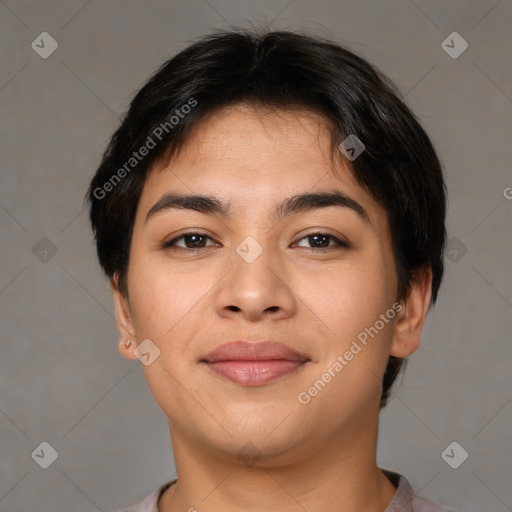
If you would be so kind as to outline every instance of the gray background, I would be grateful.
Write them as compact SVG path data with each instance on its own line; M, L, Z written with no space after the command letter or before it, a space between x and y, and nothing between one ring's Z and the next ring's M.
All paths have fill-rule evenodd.
M447 269L437 306L429 313L420 350L410 359L405 378L381 416L379 464L406 475L418 492L463 511L512 511L512 404L510 332L512 328L511 228L512 224L511 175L512 81L510 50L512 46L512 1L465 1L236 1L232 0L148 1L32 1L6 0L0 3L0 109L1 115L0 266L0 508L1 512L112 511L137 502L175 474L166 419L149 394L139 362L124 360L118 353L110 290L97 265L82 197L108 140L133 95L158 65L194 38L216 28L270 24L271 28L301 28L342 42L389 74L402 91L407 104L418 114L438 150L445 169L449 197ZM470 455L461 466L453 470L440 455L452 441L457 441ZM44 30L50 33L60 46L48 59L41 58L30 46ZM30 455L45 440L58 452L58 459L47 469L40 468ZM440 44L455 30L470 44L459 58L451 58ZM456 460L462 452L457 447L451 458Z

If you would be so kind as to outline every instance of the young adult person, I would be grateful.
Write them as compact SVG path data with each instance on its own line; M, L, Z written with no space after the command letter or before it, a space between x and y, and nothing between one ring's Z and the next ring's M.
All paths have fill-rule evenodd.
M320 512L430 512L448 510L432 500L416 495L405 477L376 465L376 450L379 413L406 358L418 348L422 326L442 280L445 237L445 187L440 163L430 140L391 82L371 64L334 42L289 31L263 33L235 30L206 35L163 64L135 96L121 125L114 134L89 188L90 214L100 264L111 282L120 337L118 350L125 358L140 360L151 393L167 417L178 476L128 511L137 512L303 511Z

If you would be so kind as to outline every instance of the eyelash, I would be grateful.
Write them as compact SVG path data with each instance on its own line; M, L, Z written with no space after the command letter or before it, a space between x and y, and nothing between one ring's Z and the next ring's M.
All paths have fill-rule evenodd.
M167 249L172 248L175 250L180 250L188 252L196 252L202 249L206 249L208 247L189 248L179 247L175 245L177 241L189 236L200 236L212 240L214 240L206 234L196 231L191 231L182 234L175 238L162 244L162 249ZM322 247L318 248L313 247L309 248L315 252L325 252L337 248L347 249L351 246L346 242L340 240L336 237L328 233L320 232L313 232L299 239L298 242L318 235L327 237L335 242L335 246Z

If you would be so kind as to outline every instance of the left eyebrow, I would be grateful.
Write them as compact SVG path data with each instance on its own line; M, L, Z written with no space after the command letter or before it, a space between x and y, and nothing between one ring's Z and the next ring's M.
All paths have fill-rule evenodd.
M299 194L286 199L279 204L276 209L278 220L293 213L296 213L334 206L348 208L354 211L366 222L371 224L370 219L368 214L362 205L341 191L336 190L328 192L322 192Z
M371 224L369 215L360 203L338 190L333 191L298 194L285 199L275 207L278 220L295 213L334 206L348 208L354 211L366 222ZM197 195L186 195L170 192L162 196L148 211L145 222L157 213L175 209L181 209L197 211L209 215L219 215L227 219L231 214L231 206L229 202L224 202L213 196Z

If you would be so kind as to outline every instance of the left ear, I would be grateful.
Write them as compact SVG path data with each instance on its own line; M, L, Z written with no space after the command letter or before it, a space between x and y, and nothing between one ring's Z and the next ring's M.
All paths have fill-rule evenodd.
M401 302L402 308L397 317L390 351L390 355L401 358L406 358L417 350L419 346L421 332L429 307L431 299L432 271L430 266L420 268L415 271L409 292L406 299Z

